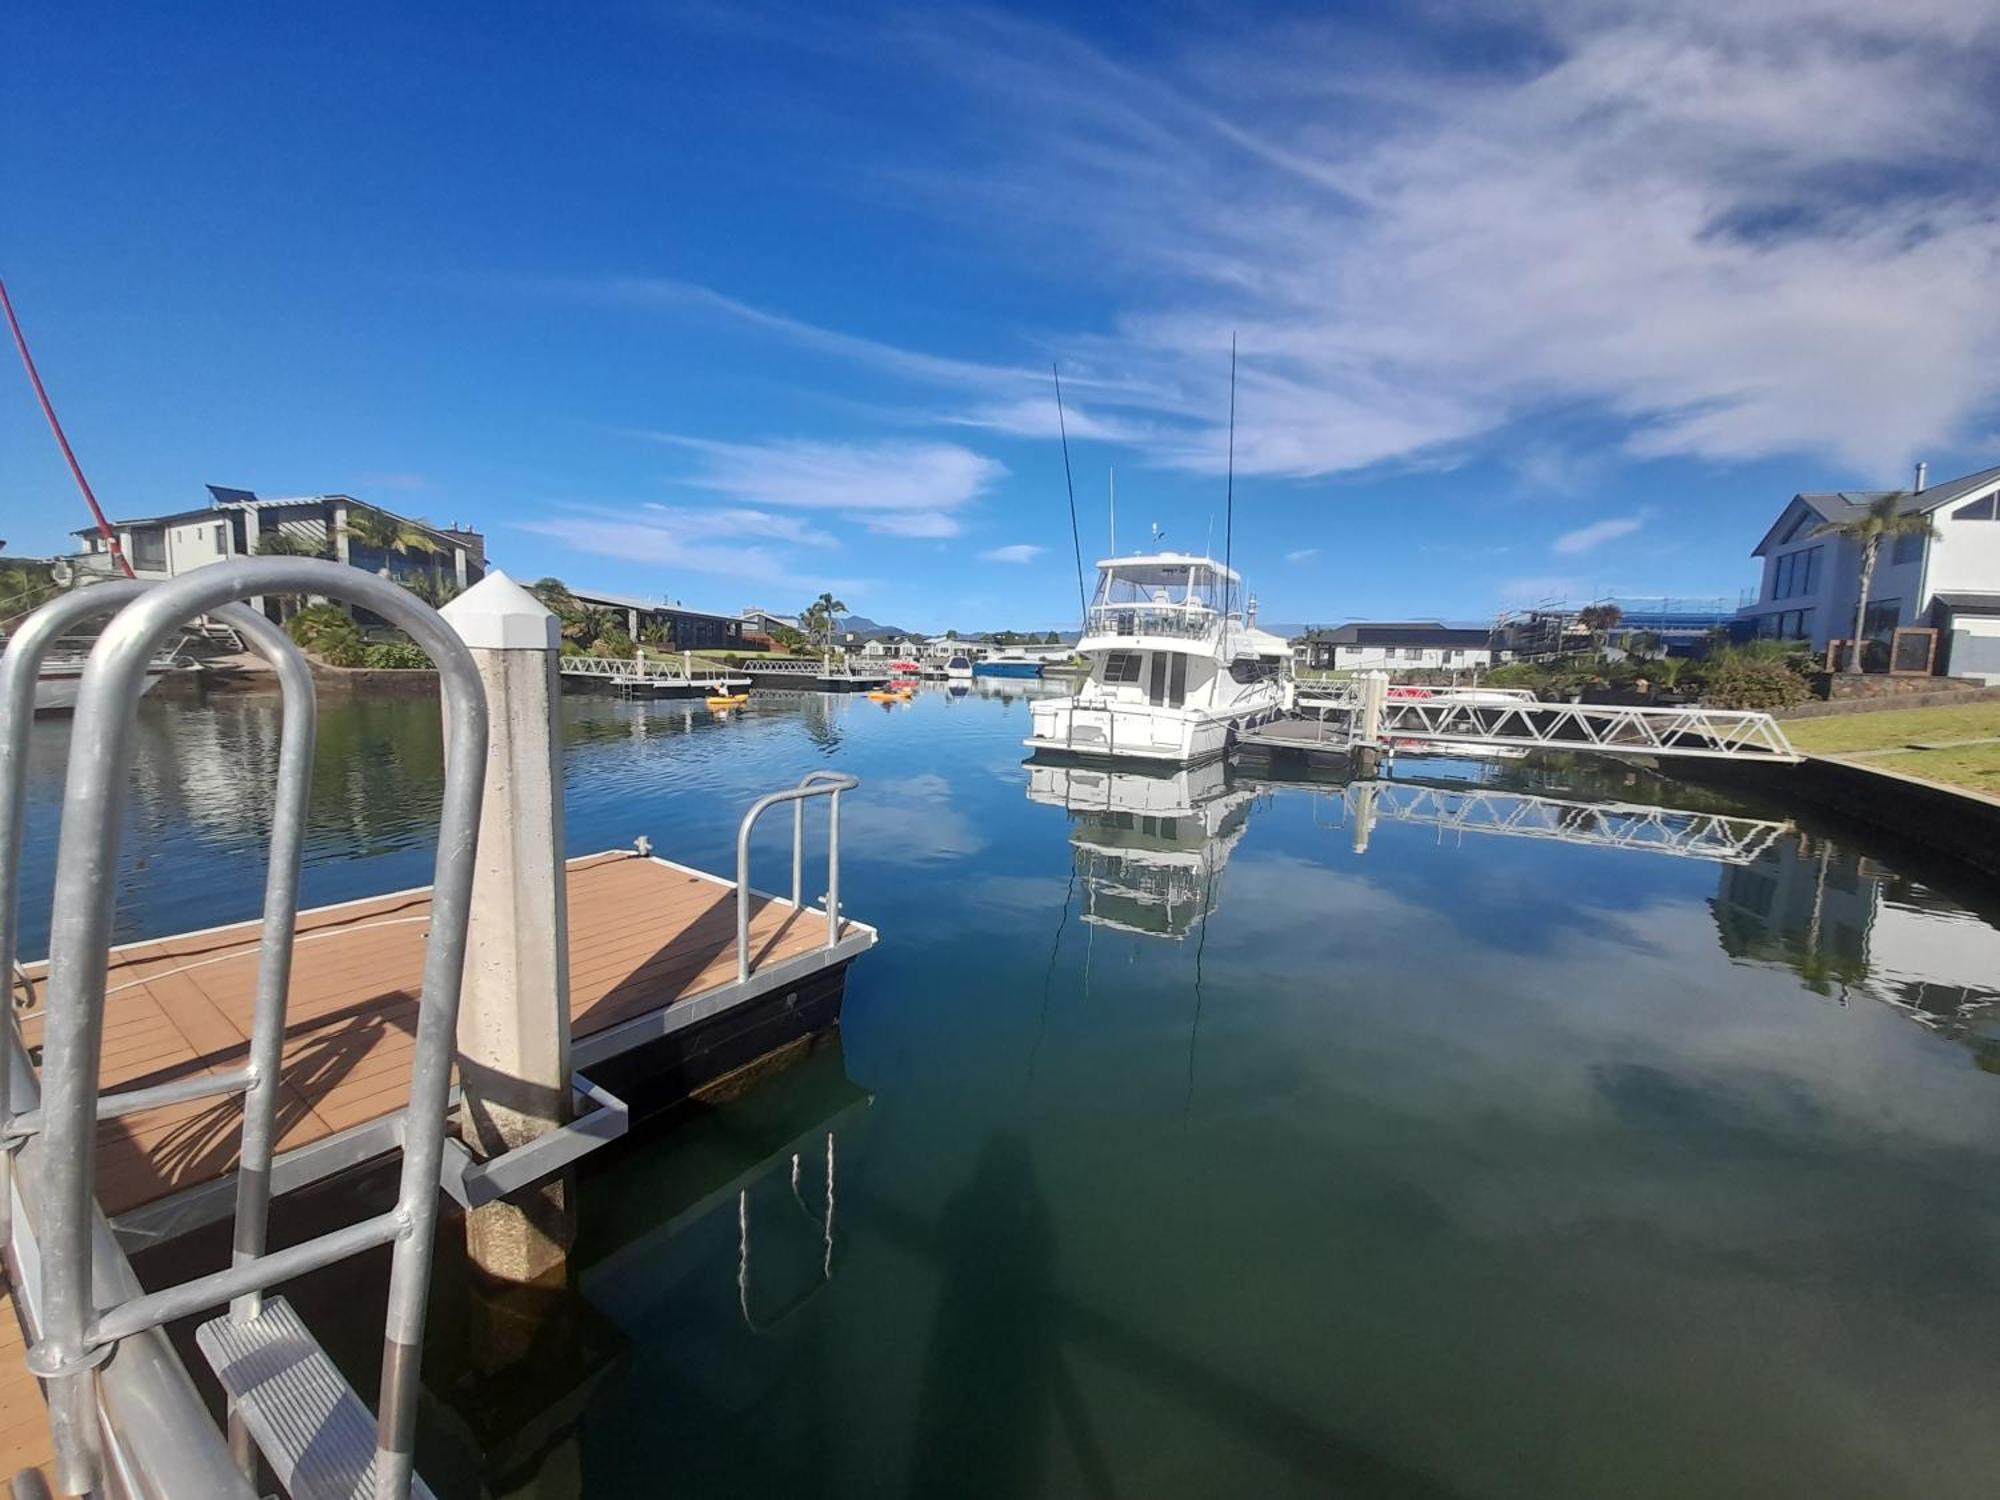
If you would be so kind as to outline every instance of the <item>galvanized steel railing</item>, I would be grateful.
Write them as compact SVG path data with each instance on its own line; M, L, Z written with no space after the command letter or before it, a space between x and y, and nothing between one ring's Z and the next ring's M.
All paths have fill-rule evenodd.
M287 557L222 562L137 594L104 632L91 655L76 705L57 865L35 1183L42 1254L41 1333L30 1354L30 1367L46 1381L60 1482L73 1493L89 1493L102 1471L96 1383L107 1356L123 1341L224 1301L237 1321L255 1320L268 1286L377 1246L393 1245L373 1476L378 1497L409 1494L420 1357L487 743L486 699L470 653L436 613L390 581L332 562ZM99 1076L107 961L118 857L119 815L140 685L148 660L180 623L250 596L310 593L360 604L404 629L438 666L445 704L446 774L398 1199L393 1210L272 1253L264 1248L274 1119L312 737L310 681L291 646L267 621L247 610L230 618L276 656L286 708L251 1056L227 1087L245 1090L234 1251L230 1268L145 1294L130 1290L105 1302L93 1295L95 1128L100 1112ZM19 807L9 783L3 853L10 883L18 881ZM5 774L22 775L17 745Z
M803 819L804 801L823 796L829 798L828 849L828 887L826 897L826 947L833 948L839 939L839 863L840 793L859 787L858 779L843 773L819 771L808 774L797 786L769 794L751 805L740 824L737 845L737 981L742 984L750 978L750 841L756 822L767 809L786 801L793 803L794 812L791 902L795 909L803 909L802 894L804 844Z
M162 1494L188 1493L253 1500L255 1492L214 1437L206 1406L163 1334L154 1329L126 1343L96 1381L95 1406L122 1434L110 1464L126 1492L137 1492L135 1468ZM150 585L120 580L78 590L46 605L16 629L0 662L0 969L10 984L18 966L18 904L26 793L27 750L37 675L57 640L85 620L114 612L138 598ZM17 1282L39 1279L39 1257L18 1234L11 1212L18 1193L39 1218L40 1089L10 1002L0 1020L0 1224L0 1242ZM94 1298L106 1304L139 1295L143 1290L100 1213L91 1212L87 1229L94 1253ZM304 663L287 638L246 609L226 611L278 669L286 692L285 743L292 744L297 720L292 708ZM111 1118L154 1103L221 1090L126 1090L100 1099L97 1118ZM32 1338L41 1337L40 1298L26 1295L19 1304ZM306 671L304 702L311 712L310 674ZM26 1170L17 1182L14 1167L18 1156Z

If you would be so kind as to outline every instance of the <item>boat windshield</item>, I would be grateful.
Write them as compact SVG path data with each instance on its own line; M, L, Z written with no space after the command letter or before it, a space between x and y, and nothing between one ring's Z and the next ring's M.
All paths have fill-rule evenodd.
M1101 572L1094 606L1136 606L1214 611L1219 608L1222 594L1221 581L1214 569L1200 564L1172 563L1146 563L1103 567Z

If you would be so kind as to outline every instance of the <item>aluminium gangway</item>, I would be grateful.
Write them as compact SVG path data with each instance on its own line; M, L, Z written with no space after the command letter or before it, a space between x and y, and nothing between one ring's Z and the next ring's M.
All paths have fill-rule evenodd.
M1335 748L1345 744L1376 743L1581 751L1617 755L1795 763L1801 758L1770 713L1689 705L1645 706L1539 702L1530 695L1490 690L1434 690L1389 686L1373 706L1378 714L1372 737L1362 723L1370 708L1366 684L1357 689L1298 689L1290 715L1266 729L1243 734L1241 742L1279 748Z

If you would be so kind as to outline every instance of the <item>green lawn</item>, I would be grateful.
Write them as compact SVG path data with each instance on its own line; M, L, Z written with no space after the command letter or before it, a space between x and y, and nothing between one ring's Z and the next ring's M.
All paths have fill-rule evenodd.
M2000 702L1985 702L1962 706L1860 714L1786 722L1784 730L1795 747L1807 753L1851 756L1896 772L2000 796L2000 743L1956 746L1926 751L1906 751L1909 744L2000 737Z

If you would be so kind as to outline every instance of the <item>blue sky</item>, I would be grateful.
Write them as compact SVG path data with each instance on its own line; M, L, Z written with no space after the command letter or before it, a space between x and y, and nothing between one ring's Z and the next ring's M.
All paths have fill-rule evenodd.
M1735 594L1755 577L1747 552L1795 489L1900 484L1920 456L1938 478L2000 461L2000 21L1988 0L1684 0L1281 8L1145 4L1107 8L584 6L105 7L28 0L6 11L0 264L92 481L115 514L199 505L207 481L278 494L343 490L416 515L480 525L502 567L716 608L792 607L828 586L866 615L918 627L1070 624L1076 593L1049 365L1062 364L1086 562L1104 551L1106 472L1115 465L1126 549L1157 522L1173 545L1222 550L1229 337L1240 339L1235 552L1271 620L1473 617L1544 596ZM52 550L84 515L17 368L0 379L0 531L14 553Z

